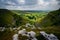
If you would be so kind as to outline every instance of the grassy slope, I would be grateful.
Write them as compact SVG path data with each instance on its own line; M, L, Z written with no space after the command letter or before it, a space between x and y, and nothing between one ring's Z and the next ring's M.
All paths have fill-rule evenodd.
M39 39L37 40L45 40L39 33L39 31L44 31L48 33L52 33L55 34L60 40L60 27L54 26L55 27L49 26L47 27L42 27L42 29L37 29L37 28L32 31L34 31L38 34L35 36ZM9 31L9 29L3 32L0 32L0 40L12 40L12 36L16 33L13 31ZM24 28L28 30L26 31L31 31L33 29L29 28L22 27L22 30ZM23 37L20 39L22 40L22 39L25 40L25 37ZM15 13L14 11L13 13ZM17 15L17 12L16 13ZM36 12L36 14L37 14L37 13ZM19 36L19 38L20 38L20 37Z
M60 31L59 33L60 29L60 9L58 10L49 12L48 15L39 23L43 26L43 30L47 32L47 33L51 33L55 34L60 40Z
M60 10L56 10L56 11L49 12L47 16L42 20L40 24L41 24L41 25L46 27L47 26L60 26Z
M0 9L0 26L4 26L8 24L12 25L13 19L13 15L14 13L6 9Z
M6 24L11 24L12 25L12 22L13 22L13 16L15 13L16 15L20 15L21 14L24 13L25 16L24 16L24 18L29 15L31 16L31 14L32 14L32 16L36 16L36 15L39 16L39 14L37 14L38 12L21 12L20 10L19 13L15 11L7 10L7 9L0 9L0 22L1 24L6 25ZM8 29L8 30L2 32L0 32L0 40L12 40L12 36L16 33L14 31L11 31ZM35 30L32 30L38 33L39 30L35 29ZM43 13L43 14L40 14L41 16L46 14ZM26 30L31 31L30 27L29 29ZM19 14L19 13L21 13ZM2 18L4 18L2 19ZM26 19L26 20L28 20ZM40 12L39 13L40 13ZM33 14L32 13L33 13ZM12 21L11 20L12 20ZM1 26L1 25L0 25ZM22 27L23 28L23 27ZM22 38L23 39L23 38Z

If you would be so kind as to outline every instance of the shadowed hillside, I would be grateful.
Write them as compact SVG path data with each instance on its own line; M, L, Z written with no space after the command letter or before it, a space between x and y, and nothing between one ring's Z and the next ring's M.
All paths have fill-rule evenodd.
M8 25L12 25L13 21L13 14L15 14L10 11L6 9L0 9L0 26L4 27L4 26Z
M19 23L22 19L19 15L13 12L11 11L13 10L1 9L0 10L0 27L11 27L18 26ZM17 23L18 21L18 25ZM19 22L19 20L20 20L20 21Z
M60 26L60 9L58 10L57 10L49 12L47 16L42 20L40 24L43 26Z

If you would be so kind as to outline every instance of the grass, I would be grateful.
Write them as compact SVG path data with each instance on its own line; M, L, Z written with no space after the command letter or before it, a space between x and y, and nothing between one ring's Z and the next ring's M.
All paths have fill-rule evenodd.
M36 27L36 29L31 29L32 27L26 28L25 26L22 26L20 30L24 28L25 29L29 32L29 31L33 31L36 32L36 37L38 40L45 40L45 38L39 32L41 31L45 31L46 33L50 34L52 33L57 36L58 38L60 40L60 27L56 26L53 27L54 26L42 27L42 29L39 29ZM29 22L33 22L33 23L36 22L36 23L40 23L40 20L44 19L45 16L48 14L44 12L22 12L22 11L19 11L17 10L17 11L13 11L11 12L13 14L15 13L16 15L22 16L24 20L25 19L28 20ZM13 30L13 31L10 31L9 28L2 32L0 31L0 40L12 40L12 37L15 33L17 33L18 31L15 31ZM13 18L10 16L10 18L8 18L9 20L6 19L7 17L5 14L4 19L6 19L9 23L12 23ZM27 38L26 36L19 35L19 40L26 40ZM6 11L5 10L3 10L6 13L6 11L7 11L7 13L10 13L10 11L8 11L6 10ZM24 23L25 21L21 22ZM45 25L47 24L48 25L48 23L46 23ZM12 18L12 20L9 19ZM1 22L2 24L4 24ZM37 14L37 13L39 13ZM3 15L2 16L3 17ZM58 18L59 19L59 17ZM3 13L3 12L2 12ZM56 13L56 12L55 12ZM58 12L59 13L59 12ZM9 16L9 15L8 16ZM49 15L48 15L49 16ZM17 18L18 18L18 17ZM49 20L49 19L48 19ZM19 21L20 21L20 20ZM11 22L10 21L11 21ZM44 22L44 21L43 21ZM49 22L49 21L48 21ZM6 23L6 22L5 22ZM8 24L8 23L7 23ZM50 23L49 23L50 24Z
M59 40L60 38L60 27L44 27L46 28L42 28L42 30L48 33L52 33L58 37Z
M45 32L50 34L51 33L55 34L58 38L59 40L60 38L60 27L42 27L42 29L39 29L37 28L33 30L30 28L26 28L27 31L31 31L31 30L35 32L36 32L36 36L38 39L39 40L45 40L45 38L38 32L42 31L46 31ZM6 30L2 32L0 32L0 40L12 40L12 36L16 33L13 31ZM26 40L26 38L28 37L19 35L19 40L24 40L25 39ZM20 38L21 38L22 39L20 39Z
M13 37L14 32L8 31L2 31L4 32L0 32L0 40L12 40L12 35Z

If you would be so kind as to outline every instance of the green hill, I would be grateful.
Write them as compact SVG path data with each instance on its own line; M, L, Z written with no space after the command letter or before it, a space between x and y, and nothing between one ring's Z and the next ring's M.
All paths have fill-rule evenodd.
M0 9L0 26L4 27L5 26L8 24L8 25L12 25L12 24L14 20L13 19L13 14L15 14L10 11L6 9Z
M60 26L60 9L58 10L57 10L49 12L47 16L42 20L41 21L40 25L41 24L43 26Z
M57 26L60 26L59 24L60 24L60 19L59 19L60 18L60 10L52 11L52 12L46 13L46 12L28 12L26 11L26 12L25 11L24 12L19 10L14 10L14 11L13 10L7 10L7 9L0 9L0 27L9 27L5 29L4 31L0 31L0 40L12 40L12 38L14 34L18 33L19 30L26 29L27 30L27 32L34 31L36 33L36 37L38 40L45 40L45 38L40 34L40 31L45 31L46 33L51 34L51 33L58 37L59 40L60 39L60 27ZM35 28L29 26L29 27L25 27L25 25L27 22L32 23L32 25L34 25ZM19 35L19 40L26 40L26 36L21 36L21 35ZM14 30L13 28L16 27L18 28ZM11 31L10 27L13 27ZM43 27L43 26L48 26L48 27ZM19 11L18 13L17 11ZM33 23L35 23L35 25ZM42 26L41 28L40 26ZM38 24L39 24L39 25ZM35 25L36 25L36 26ZM38 26L37 26L38 25ZM55 26L54 26L55 25Z
M13 10L1 9L0 10L0 27L12 27L19 26L22 21L23 23L25 19L24 19L16 12L11 11Z
M46 12L42 12L36 11L37 12L33 11L26 11L14 10L2 9L0 9L0 26L4 27L5 25L5 27L8 26L9 28L9 26L13 27L17 26L15 27L26 24L28 22L32 24L37 21L38 21L44 17L45 17L47 13ZM38 13L38 14L37 15L37 13Z

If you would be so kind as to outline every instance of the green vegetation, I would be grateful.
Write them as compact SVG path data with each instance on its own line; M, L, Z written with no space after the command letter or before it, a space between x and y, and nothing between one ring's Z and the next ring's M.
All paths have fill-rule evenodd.
M11 15L15 14L10 11L4 9L0 9L0 26L2 27L6 26L5 27L9 25L14 25L12 24L14 20L13 21L13 16Z
M2 32L0 30L0 40L12 40L12 36L13 36L15 32L14 31L6 30Z
M60 38L60 9L55 11L52 11L48 13L46 12L32 11L26 11L14 10L0 9L0 27L8 27L5 31L1 32L0 30L0 40L12 40L12 36L16 33L17 33L18 30L16 30L10 31L9 28L11 27L15 28L13 27L18 27L16 28L21 27L20 30L23 29L23 28L27 30L28 32L32 30L32 31L36 32L36 38L39 40L45 40L45 38L38 32L42 31L46 31L45 32L50 34L51 33L52 33L58 37L59 40ZM25 25L27 23L29 23L35 26L36 28L37 29L30 29L33 27L26 28ZM19 40L26 40L27 38L28 37L19 35ZM41 29L38 28L39 26Z
M49 12L47 16L42 20L41 21L40 23L41 25L46 27L51 26L60 26L60 9L58 10Z
M0 26L3 27L17 27L21 25L24 25L29 22L31 24L33 24L38 21L39 22L42 18L46 16L47 13L45 12L31 12L25 11L27 12L23 11L18 11L14 10L16 11L10 10L12 11L5 9L0 9ZM38 14L37 15L37 13L38 13Z

